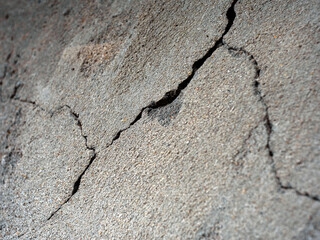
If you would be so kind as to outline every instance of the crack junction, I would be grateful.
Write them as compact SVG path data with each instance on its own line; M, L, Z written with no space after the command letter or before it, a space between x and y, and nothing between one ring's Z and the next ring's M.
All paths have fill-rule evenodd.
M116 140L120 138L121 134L132 126L141 119L142 115L145 110L149 110L163 107L168 105L172 103L190 83L196 73L202 66L209 57L220 47L224 45L223 38L228 33L232 26L236 15L234 8L238 0L234 0L231 5L228 9L226 13L227 18L228 22L223 33L219 39L215 43L206 53L203 57L194 62L192 66L192 71L190 75L184 80L180 83L176 89L168 91L161 99L156 102L152 102L147 106L142 108L139 113L135 118L129 125L128 127L121 130L116 133L110 144L105 147L109 148ZM79 189L81 182L82 177L86 172L96 158L95 148L88 146L87 141L87 136L83 134L82 124L79 118L79 114L75 113L69 105L65 105L60 107L53 112L51 112L51 117L58 111L65 107L69 109L70 113L76 122L81 132L82 137L85 139L85 144L87 149L92 151L93 153L88 164L81 174L80 174L73 187L72 193L60 207L52 213L48 219L49 220L61 209L64 204L66 204ZM11 99L19 101L25 103L29 103L42 110L47 111L33 101L28 100L20 99L16 97L18 90L22 85L17 85L14 90L13 94L11 95ZM259 77L260 69L257 73L257 77ZM252 58L255 62L256 67L257 65L256 61ZM258 86L258 81L256 81L256 85ZM271 130L271 124L270 127Z
M152 102L148 105L142 108L134 120L130 123L128 127L118 131L113 138L110 144L107 145L106 148L110 147L116 140L120 138L121 134L127 130L137 122L140 120L144 111L163 107L168 105L172 103L190 83L196 73L198 69L200 69L205 62L217 49L223 45L223 40L224 36L228 33L233 24L236 14L234 8L238 0L234 0L231 5L228 9L226 13L227 18L228 22L223 33L220 37L211 48L207 51L203 57L194 62L192 66L192 71L190 75L184 80L180 83L176 89L168 91L161 99L156 102ZM78 190L81 183L81 179L96 158L95 150L94 154L89 163L84 170L80 175L76 181L71 195L56 211L52 213L48 220L50 220L61 208L65 203L67 203ZM79 119L79 115L73 112L69 106L65 105L65 107L69 108L71 113L78 124L82 133L82 127L81 123ZM87 144L87 136L81 134L85 139L87 148L94 151L94 148L89 148Z
M83 133L82 122L80 121L79 114L78 114L72 110L72 108L68 105L64 105L55 110L56 111L51 112L50 117L52 117L58 112L64 108L67 108L69 111L71 116L72 116L80 130L81 134L85 141L85 145L88 151L89 149L91 153L91 154L89 162L85 169L83 170L75 182L73 186L73 189L71 194L55 211L51 214L47 220L49 220L61 209L64 204L66 204L79 189L82 177L93 162L96 158L97 154L96 153L95 147L90 146L88 145L87 136Z

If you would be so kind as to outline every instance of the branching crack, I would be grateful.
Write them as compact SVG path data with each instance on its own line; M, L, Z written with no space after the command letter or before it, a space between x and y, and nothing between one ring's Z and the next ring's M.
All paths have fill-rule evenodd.
M192 71L190 75L178 85L176 89L168 91L161 99L156 102L151 102L148 106L143 107L131 123L125 128L117 132L110 143L106 147L110 147L114 142L120 138L121 134L127 130L141 119L144 111L163 107L172 103L189 84L197 72L203 65L206 61L217 49L225 44L223 40L224 36L228 33L232 26L236 15L234 8L238 0L234 0L226 13L228 22L223 33L210 49L207 51L203 57L194 62L192 66ZM252 54L241 48L228 47L229 51L237 52L248 56L255 69L256 74L255 74L253 87L256 95L259 97L259 101L263 104L265 111L264 121L266 130L268 135L266 145L272 165L272 168L279 188L284 190L291 189L295 191L299 195L307 197L314 200L319 201L318 197L309 195L308 193L302 193L290 186L283 185L277 173L277 171L273 157L273 152L270 146L270 140L272 132L272 124L269 115L269 109L266 103L259 87L260 84L258 80L260 73L260 69L257 62ZM49 220L76 194L79 189L83 175L84 175L96 158L97 155L94 147L88 145L87 136L84 134L81 121L78 114L72 110L71 106L65 105L52 112L49 112L52 118L55 113L64 108L67 108L80 129L82 137L84 138L86 148L92 152L89 163L87 165L75 182L71 194L59 208L54 211L47 220ZM21 85L15 87L11 99L31 104L43 111L47 111L33 101L26 100L16 97L18 91Z
M166 106L172 103L188 85L190 83L198 69L202 67L205 62L217 49L223 45L223 38L228 32L233 24L236 14L234 10L235 5L238 0L234 0L228 10L226 14L228 21L227 25L223 33L219 39L215 43L206 53L203 57L197 60L193 65L191 74L184 80L180 83L176 89L168 91L161 99L156 102L152 102L147 106L142 108L138 114L134 119L129 125L129 126L117 132L113 138L110 144L105 147L109 148L114 142L120 138L121 134L127 130L137 122L140 120L144 111L147 110L159 108ZM94 155L87 166L81 174L75 183L71 196L54 212L51 215L48 219L49 221L53 217L55 213L59 211L63 205L69 201L74 194L78 191L81 181L82 177L89 168L92 163L96 157L95 152ZM78 124L82 132L82 127L81 123L79 119L79 115L71 111L71 107L67 106L70 110ZM81 134L85 139L87 144L87 136ZM94 150L93 148L89 149L86 143L87 149Z
M84 139L86 148L91 151L90 161L89 162L86 167L81 173L75 182L73 186L73 189L71 195L53 212L47 220L49 220L61 209L64 204L66 204L79 189L82 177L93 162L96 158L97 154L96 153L95 147L94 147L88 145L87 136L84 134L81 121L78 114L74 111L72 109L69 105L63 105L51 113L50 116L52 117L58 112L64 108L66 108L69 110L70 114L73 118L80 129L81 135Z
M24 103L30 104L34 106L34 108L36 108L40 109L40 110L50 114L50 117L52 117L63 109L66 108L69 110L70 114L75 121L80 130L81 135L84 139L87 150L91 151L90 158L90 160L86 167L81 173L75 182L73 186L73 189L71 194L55 211L51 214L47 220L49 220L61 209L63 205L67 203L78 190L79 189L82 177L93 162L96 158L97 154L96 153L95 147L89 146L88 144L87 135L84 134L82 126L82 123L79 117L79 114L74 111L69 105L64 105L59 107L53 111L48 111L39 105L34 101L23 99L16 97L17 91L19 87L17 87L14 92L14 93L10 99L15 100Z
M272 149L270 145L271 138L272 132L273 134L273 129L269 114L269 107L266 103L263 95L259 87L260 83L258 80L260 76L261 70L257 62L252 54L242 48L238 48L229 46L224 43L222 44L226 45L229 51L236 54L243 54L247 56L249 60L252 64L255 70L255 73L253 86L254 92L258 97L259 102L263 104L265 114L263 119L265 127L267 134L266 148L268 152L269 158L271 162L272 171L275 177L276 182L280 190L294 190L297 195L306 197L315 201L320 201L319 196L312 195L306 192L302 192L293 187L289 185L284 185L281 180L278 174L274 159L274 154ZM252 132L251 130L248 137L251 137ZM236 157L240 152L235 155Z

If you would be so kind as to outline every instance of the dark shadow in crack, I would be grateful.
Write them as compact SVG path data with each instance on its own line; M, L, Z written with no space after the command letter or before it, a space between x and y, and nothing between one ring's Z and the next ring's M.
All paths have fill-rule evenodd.
M205 62L217 49L223 45L223 38L228 32L233 24L236 14L234 8L238 0L234 0L231 5L228 9L226 14L228 21L225 29L223 33L220 37L214 44L205 54L202 58L198 59L192 66L192 71L190 75L184 80L180 83L176 89L168 91L161 99L156 102L152 102L147 106L142 108L134 120L130 123L128 127L118 131L113 138L110 144L105 147L111 146L115 141L119 139L122 133L127 130L137 122L141 119L144 109L150 111L162 108L171 105L179 96L182 92L189 84L195 75L198 69L202 67ZM67 203L78 190L81 183L81 179L95 159L96 156L95 153L84 170L80 175L76 181L74 185L73 190L71 194L67 199L57 210L53 212L47 220L49 220L61 209L63 205ZM65 105L65 107L69 108L71 113L76 121L81 130L82 135L86 141L86 145L87 149L95 151L94 147L89 147L87 144L87 136L83 135L82 127L81 123L79 119L79 115L72 111L70 106ZM31 103L35 105L35 102L28 102Z
M182 104L182 98L183 94L179 94L181 95L170 104L165 106L153 109L148 109L147 112L148 115L152 120L157 119L160 125L165 126L165 127L170 125L171 123L177 116L180 111Z

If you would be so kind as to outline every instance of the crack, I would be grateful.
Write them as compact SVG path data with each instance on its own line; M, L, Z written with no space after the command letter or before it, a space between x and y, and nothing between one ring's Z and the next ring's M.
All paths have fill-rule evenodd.
M27 232L27 231L23 233L18 235L18 238L20 238L24 236Z
M316 201L320 201L320 199L318 196L310 194L306 192L302 192L295 188L289 185L284 185L281 180L280 176L278 175L278 171L275 165L274 154L272 149L270 145L271 140L271 136L273 132L273 127L270 119L269 112L269 107L266 103L263 95L260 88L260 83L258 80L260 76L261 70L258 64L253 55L244 49L240 48L232 47L225 43L223 43L231 53L239 54L243 54L247 56L249 60L252 64L255 70L255 73L253 85L254 92L258 97L259 102L261 102L264 108L265 114L263 120L267 134L267 139L265 148L266 148L268 152L269 158L271 162L272 171L275 177L276 184L278 185L279 190L294 190L297 195L306 197L312 200ZM249 135L246 139L245 142L251 137L252 131L257 128L257 126L250 131ZM234 157L238 156L241 152L239 151Z
M234 0L228 10L226 14L228 21L227 25L223 33L219 39L215 43L205 54L203 57L194 62L192 66L192 71L190 75L184 80L180 83L176 89L166 92L162 98L156 102L152 102L147 106L141 109L139 113L134 120L130 123L128 127L124 129L119 131L114 138L109 146L116 140L119 138L122 132L128 129L138 121L141 119L143 111L149 108L149 110L159 108L166 106L170 104L175 100L176 100L181 93L189 84L198 70L200 69L205 62L217 49L223 45L223 38L228 32L233 24L236 14L234 10L235 5L238 0Z
M228 32L232 26L236 15L234 8L238 0L234 0L231 5L228 9L226 14L228 22L223 33L220 37L211 48L207 51L203 57L194 62L192 66L192 71L190 75L184 80L180 83L176 89L168 91L161 99L156 102L151 102L148 106L143 107L131 123L125 128L117 132L111 141L106 147L107 148L111 146L114 142L120 138L121 134L127 130L142 118L142 115L145 110L149 110L163 107L168 105L172 103L190 83L196 73L198 69L200 69L205 62L217 49L223 45L223 38ZM95 149L88 147L87 142L87 137L82 133L82 135L85 139L86 143L86 147L91 150L94 150L94 154L89 163L84 170L80 175L76 181L71 195L57 210L53 212L47 220L49 220L61 209L63 205L67 203L78 190L81 183L81 179L96 158ZM66 105L59 108L67 107L70 111L74 118L77 122L82 132L82 125L79 119L79 115L72 111L69 106Z
M192 71L190 75L178 85L176 89L168 91L161 99L156 102L151 102L148 106L143 107L131 123L125 128L118 131L106 148L110 147L112 144L120 138L121 134L127 130L141 119L142 115L145 110L149 111L152 109L160 108L168 105L175 101L181 93L189 84L197 72L203 65L210 56L221 46L226 45L223 40L224 36L228 33L232 26L236 15L234 8L238 0L234 0L226 13L228 22L223 33L210 49L207 51L203 57L194 62L192 66ZM258 80L260 73L260 69L257 62L252 54L241 48L228 47L229 51L236 52L247 55L250 61L253 65L256 73L254 78L254 82L253 86L255 94L259 97L259 100L263 105L265 109L265 113L264 122L268 137L267 138L266 148L268 152L272 165L272 170L275 175L276 181L280 189L292 189L299 195L307 197L314 200L319 201L318 197L309 195L308 193L302 193L290 186L283 185L277 173L277 171L273 157L273 152L270 146L270 140L272 132L272 124L269 115L269 108L266 103L259 87L260 84ZM46 110L36 103L36 102L16 97L18 91L21 86L20 83L15 87L10 99L34 105L34 107L46 112L49 112L51 117L57 112L65 108L67 108L80 130L81 134L85 141L86 148L92 152L89 163L81 173L75 182L70 196L51 214L47 220L49 220L62 208L64 204L68 203L73 196L78 192L82 178L91 165L96 160L97 154L94 146L89 146L87 136L83 133L82 123L77 113L73 111L69 105L64 105L52 112ZM250 132L248 138L250 138L251 134Z
M23 103L26 103L31 104L36 108L40 109L41 111L48 112L47 110L42 107L34 101L26 99L22 99L17 96L18 94L19 89L23 87L23 85L19 80L16 84L10 97L11 100L16 101Z
M50 220L63 206L65 204L76 194L79 189L81 181L82 178L93 162L96 158L97 154L95 148L96 147L90 146L88 145L87 134L86 136L83 132L82 123L80 119L78 114L74 111L72 109L69 105L64 105L51 112L50 117L52 117L57 113L64 108L66 108L69 110L70 114L76 122L76 123L80 130L81 134L85 141L85 145L87 149L87 150L91 151L91 154L89 162L86 167L81 173L75 182L73 186L73 189L70 196L52 213L51 214L47 220Z
M64 105L59 107L53 111L49 111L45 109L38 104L34 101L29 100L25 99L21 99L17 97L15 97L19 88L22 86L18 84L15 88L13 95L11 96L11 100L19 101L20 102L30 104L34 106L34 108L37 108L49 114L51 118L57 113L61 111L62 109L66 108L68 109L70 114L75 121L80 130L81 135L84 139L87 150L91 151L90 158L89 162L86 167L81 173L75 182L73 186L73 189L71 195L51 214L47 220L50 220L55 214L57 212L61 209L64 204L66 204L79 189L82 177L91 165L96 158L97 154L95 148L96 147L90 146L88 144L87 134L86 136L83 131L82 123L79 117L79 114L72 110L72 108L68 105ZM20 115L21 109L20 109L18 114Z
M47 110L42 107L34 101L33 101L26 99L21 99L17 97L13 97L12 99L11 97L11 100L16 101L23 103L31 104L35 107L33 108L37 108L44 112L48 112Z
M295 191L296 194L300 196L306 197L314 201L320 201L320 198L316 195L309 194L308 192L302 192L293 187L289 185L284 185L280 182L280 178L277 176L276 175L277 181L279 181L281 185L281 189L286 190L291 190Z
M17 93L20 87L21 89L22 85L20 82L17 82L15 85L13 92L10 97L10 99L12 99L16 98Z

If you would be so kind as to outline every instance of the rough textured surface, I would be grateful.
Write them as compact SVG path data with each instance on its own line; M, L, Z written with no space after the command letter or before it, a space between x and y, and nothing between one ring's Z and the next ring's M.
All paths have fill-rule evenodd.
M111 20L98 24L77 34L63 52L55 72L49 82L39 86L40 92L36 101L47 103L50 110L59 105L68 104L77 112L79 112L84 124L84 130L88 137L89 145L96 146L98 152L107 146L119 130L126 128L139 112L152 101L157 101L168 91L176 86L189 75L194 62L202 56L223 33L227 20L224 12L229 6L231 1L222 1L218 3L203 1L196 2L192 1L183 2L169 1L165 4L161 1L151 1L143 4L138 10L137 2L128 6L121 6L121 12L114 15L113 11L109 10L113 16ZM96 134L88 134L94 132L97 128L101 130Z
M320 151L319 38L320 26L319 15L320 5L318 1L153 1L67 1L0 1L0 79L1 83L0 150L1 163L0 168L0 236L4 239L305 239L320 239Z
M4 204L3 214L6 230L12 231L16 229L27 230L30 226L35 226L39 222L45 221L52 212L56 209L67 199L70 194L70 188L77 179L77 177L83 170L89 162L90 151L86 149L85 140L82 136L79 128L67 108L63 108L51 115L45 113L39 109L26 106L21 114L20 119L24 117L24 121L19 123L23 126L18 126L21 133L16 139L16 146L19 150L18 154L12 152L7 155L3 156L5 173L3 177L2 193L7 192L11 194L1 197L5 204L10 202L9 206ZM14 163L14 171L7 166ZM18 223L15 219L19 219Z
M254 56L261 70L259 79L261 92L268 109L272 130L270 141L276 172L283 186L295 188L302 193L306 193L320 199L319 177L320 163L320 137L319 133L320 105L320 96L318 92L320 88L320 71L319 67L320 63L320 30L319 26L320 18L318 12L320 7L318 2L291 1L287 2L275 1L259 4L255 1L242 1L235 10L239 13L235 21L233 28L226 37L226 42L231 46L244 49ZM277 12L282 14L273 14Z

